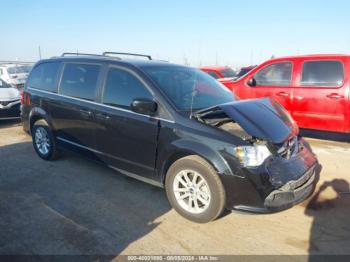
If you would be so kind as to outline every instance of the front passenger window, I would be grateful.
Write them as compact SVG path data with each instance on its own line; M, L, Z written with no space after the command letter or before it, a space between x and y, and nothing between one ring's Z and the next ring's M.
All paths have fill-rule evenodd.
M275 63L267 66L260 70L254 77L257 86L289 86L291 85L292 73L292 63L290 62L278 62L280 63Z
M113 68L109 71L106 82L104 92L103 99L103 103L108 105L121 107L129 109L131 104L134 99L143 98L147 98L151 99L153 98L151 94L136 76L132 74L125 70Z

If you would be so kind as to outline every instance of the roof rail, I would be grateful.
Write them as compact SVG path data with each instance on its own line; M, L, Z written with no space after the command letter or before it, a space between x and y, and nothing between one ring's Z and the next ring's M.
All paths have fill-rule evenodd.
M149 55L139 54L131 53L115 52L105 52L101 55L105 56L114 55L120 55L135 56L149 58L147 59L152 60L152 57Z
M78 56L103 56L98 54L81 53L75 52L77 53L71 52L64 52L66 53L62 53L61 57L62 55L62 57L71 55Z

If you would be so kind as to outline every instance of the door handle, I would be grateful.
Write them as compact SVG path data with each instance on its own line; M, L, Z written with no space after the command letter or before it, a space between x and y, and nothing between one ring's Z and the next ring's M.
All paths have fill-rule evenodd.
M80 111L79 109L80 113L89 117L91 117L93 113L92 112L92 111L84 109L80 109Z
M97 118L101 120L109 120L110 118L110 116L108 114L104 113L97 113L96 115L96 119Z
M331 99L340 99L345 97L342 95L340 95L336 93L330 93L332 94L328 94L327 97Z
M286 97L290 95L288 93L281 91L283 92L279 92L275 94L278 96L281 96Z

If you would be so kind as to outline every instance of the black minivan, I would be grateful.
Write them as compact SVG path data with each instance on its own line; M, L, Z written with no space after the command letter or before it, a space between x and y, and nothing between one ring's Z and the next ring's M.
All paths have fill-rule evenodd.
M165 188L170 203L181 215L195 222L208 222L220 216L224 209L236 209L257 212L272 212L288 208L304 200L314 192L318 163L307 142L298 135L299 129L286 111L276 102L268 98L248 100L240 100L231 92L209 75L196 69L160 61L133 59L121 59L120 53L105 53L101 55L66 54L61 56L39 61L34 67L25 86L22 99L22 118L24 130L31 133L35 150L43 160L54 160L62 149L71 149L103 163L125 175Z

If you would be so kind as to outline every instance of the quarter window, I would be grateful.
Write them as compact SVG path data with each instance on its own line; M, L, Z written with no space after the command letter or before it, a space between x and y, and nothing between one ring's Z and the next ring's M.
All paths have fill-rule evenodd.
M260 70L254 77L255 81L256 79L257 86L289 86L291 85L292 73L292 63L290 62L281 62L279 63L275 63L267 66Z
M61 94L69 96L83 99L88 100L94 100L100 67L99 65L87 64L77 64L73 63L71 64L66 64L64 70L59 90Z
M308 61L303 64L301 86L309 86L330 87L328 86L338 87L343 84L344 75L343 64L339 61Z
M53 63L44 63L40 64L33 69L28 79L28 86L31 87L39 89L57 93L57 85L59 73L60 63L56 62L51 62Z
M125 108L129 108L133 100L139 98L147 98L152 99L152 96L139 79L132 74L124 70L118 69L110 69L107 78L103 98L103 103L109 105L113 106L117 106Z

